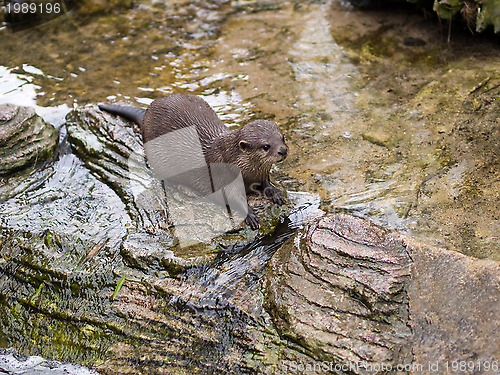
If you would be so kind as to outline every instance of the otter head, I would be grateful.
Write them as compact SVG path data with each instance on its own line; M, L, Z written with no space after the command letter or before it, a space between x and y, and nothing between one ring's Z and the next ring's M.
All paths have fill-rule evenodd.
M284 137L277 124L269 121L261 120L257 120L246 125L240 129L240 139L238 145L242 154L249 164L256 169L260 169L267 174L273 164L284 160L288 153L288 147L285 142Z

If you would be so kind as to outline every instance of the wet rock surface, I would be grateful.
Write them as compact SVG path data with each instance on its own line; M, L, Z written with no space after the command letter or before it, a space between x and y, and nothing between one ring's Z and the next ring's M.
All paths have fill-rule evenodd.
M36 318L46 320L46 334L53 334L62 342L95 357L98 343L103 352L99 361L88 361L100 374L242 373L285 374L301 369L316 374L330 372L340 374L385 374L387 369L402 369L399 373L434 374L436 365L443 369L454 361L467 361L494 366L500 353L496 342L500 328L500 268L497 262L474 259L455 252L431 247L353 216L338 214L322 217L294 235L293 223L287 222L273 235L239 247L222 249L214 261L182 270L172 277L170 272L145 272L139 268L121 267L115 259L115 274L126 275L126 280L116 298L111 298L117 278L103 275L98 278L75 274L63 282L65 276L55 274L37 291L19 277L29 280L37 275L32 267L15 268L10 260L2 265L2 295L10 300L9 306L17 311L24 306L37 309ZM80 296L72 302L57 306L52 303L71 290ZM101 291L98 299L90 292L97 282ZM13 246L9 243L2 245L2 259L9 259L5 249ZM65 326L73 335L69 339L60 330ZM19 260L25 262L30 258L18 253Z
M43 119L36 114L33 108L29 107L23 107L10 104L0 104L0 176L4 176L37 164L49 158L53 157L57 144L58 134L57 130L51 125L43 121Z
M274 311L274 321L282 334L303 345L311 356L319 361L329 361L347 364L364 362L388 366L411 362L411 331L408 325L408 304L406 288L410 278L410 259L405 247L398 235L381 229L362 220L343 215L326 217L311 227L306 234L296 236L292 249L283 247L271 263L271 269L278 272L268 274L270 311Z
M74 153L81 159L87 168L93 172L105 183L113 189L138 221L137 226L143 228L148 228L152 231L162 231L161 225L167 221L167 216L163 193L160 185L146 165L142 143L138 128L117 118L107 117L94 106L73 111L67 115L68 142L72 145Z
M475 260L453 252L431 248L353 216L341 214L327 216L309 225L309 218L318 215L319 199L314 205L311 197L289 198L298 204L291 208L287 219L278 224L272 234L252 239L242 231L216 239L212 244L181 249L165 225L168 215L162 193L140 155L140 138L132 125L88 107L71 112L67 118L68 138L74 153L63 154L47 172L29 176L39 186L36 195L27 190L2 203L4 211L11 214L3 220L0 271L0 294L8 303L1 305L2 332L20 332L35 342L46 336L54 337L39 350L44 356L89 364L102 374L239 373L287 374L298 366L320 374L326 366L341 374L371 374L370 366L399 366L462 359L464 347L470 357L492 362L498 354L493 342L498 333L498 266L495 262ZM31 350L31 345L12 342L18 350ZM134 180L149 188L137 192ZM467 336L460 336L464 331L455 325L466 325ZM15 313L35 309L36 315ZM33 320L46 322L33 329ZM460 305L474 301L469 310ZM442 276L443 268L452 279ZM40 222L32 219L43 214ZM294 235L295 230L307 226Z
M300 344L307 353L317 361L334 362L351 373L362 374L385 373L383 369L407 368L417 373L429 374L433 372L429 365L438 366L442 371L454 361L477 361L488 366L498 361L500 350L497 342L500 331L500 265L492 261L476 260L454 252L428 246L394 232L388 231L355 217L340 214L325 217L310 227L308 231L295 237L293 245L283 246L271 261L267 281L267 308L280 335Z

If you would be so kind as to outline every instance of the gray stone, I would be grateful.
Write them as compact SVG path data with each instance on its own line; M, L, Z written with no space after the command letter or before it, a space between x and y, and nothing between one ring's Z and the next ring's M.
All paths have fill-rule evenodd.
M51 125L44 122L35 112L33 108L18 106L10 104L2 104L0 107L0 175L7 175L34 165L53 156L57 144L58 136L57 130Z

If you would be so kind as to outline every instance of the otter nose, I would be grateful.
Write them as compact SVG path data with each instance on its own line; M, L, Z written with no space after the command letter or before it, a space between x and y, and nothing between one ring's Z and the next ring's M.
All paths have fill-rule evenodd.
M287 156L288 152L288 148L284 146L283 146L278 150L278 154L284 159Z

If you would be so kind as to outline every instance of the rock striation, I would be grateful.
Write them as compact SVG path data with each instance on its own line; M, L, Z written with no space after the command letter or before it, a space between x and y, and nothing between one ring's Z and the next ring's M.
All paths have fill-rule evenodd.
M4 176L31 166L52 157L56 148L58 137L58 132L53 126L43 121L43 119L36 114L34 109L30 107L24 107L11 104L2 104L0 107L0 176Z

